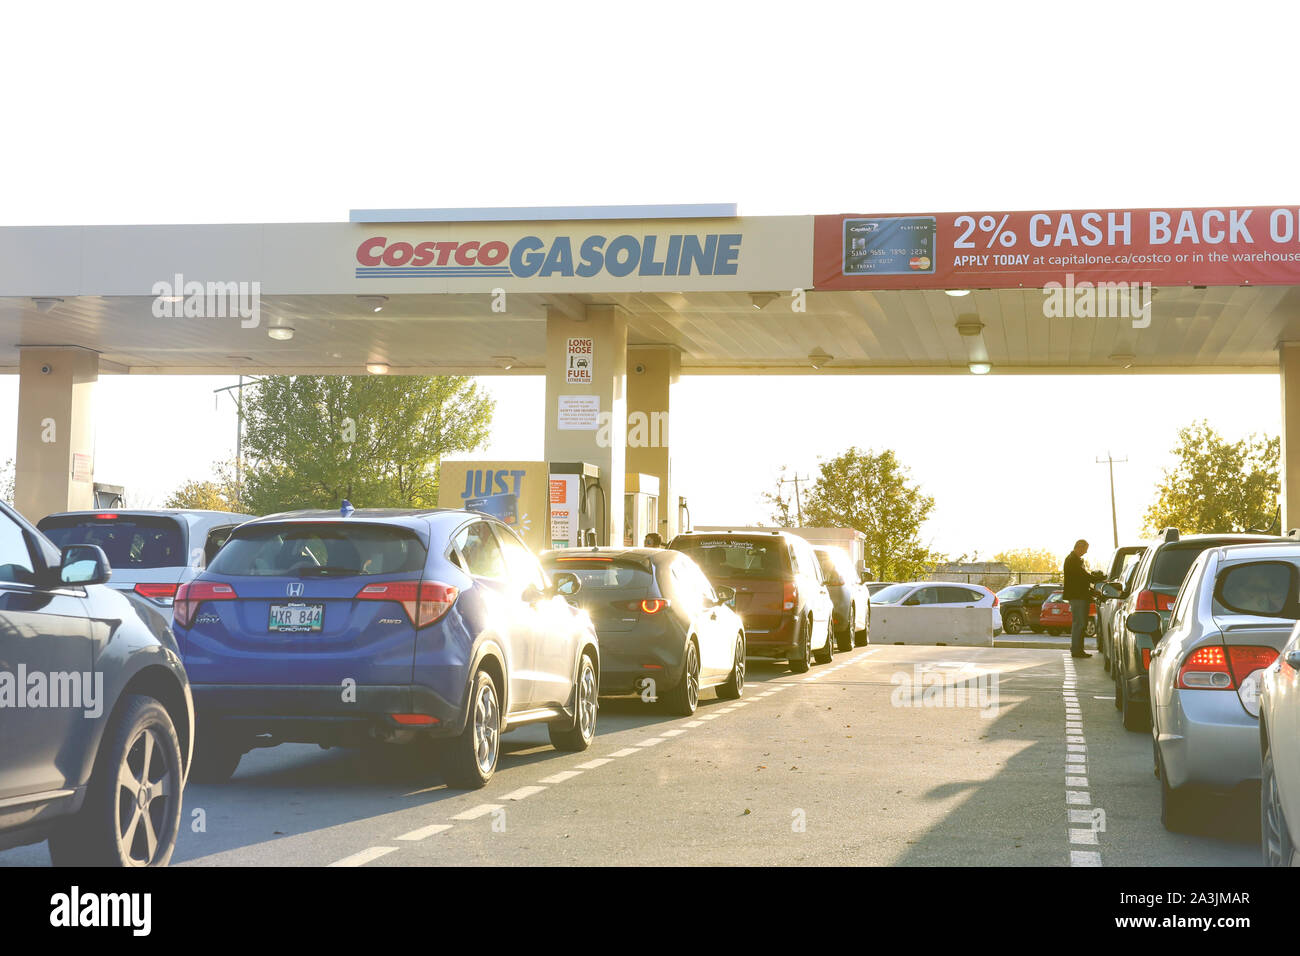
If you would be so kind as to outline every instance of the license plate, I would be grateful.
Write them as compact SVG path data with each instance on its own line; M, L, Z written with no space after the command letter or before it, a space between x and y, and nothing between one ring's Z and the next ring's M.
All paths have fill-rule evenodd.
M268 629L272 632L318 632L322 629L323 613L323 604L285 604L281 605L271 605Z
M1051 611L1052 614L1057 615L1061 614L1061 609L1059 608L1053 608Z

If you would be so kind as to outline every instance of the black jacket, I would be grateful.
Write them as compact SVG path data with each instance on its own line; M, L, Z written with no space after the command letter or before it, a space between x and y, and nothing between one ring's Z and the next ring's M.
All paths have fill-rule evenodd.
M1065 559L1063 569L1063 599L1067 601L1072 600L1089 600L1092 595L1091 585L1097 576L1089 572L1086 568L1081 557L1072 551Z

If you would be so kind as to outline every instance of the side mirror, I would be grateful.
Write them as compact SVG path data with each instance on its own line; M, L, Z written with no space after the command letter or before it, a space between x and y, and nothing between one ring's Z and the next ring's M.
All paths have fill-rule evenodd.
M1106 599L1115 599L1123 597L1123 592L1121 587L1115 583L1107 582L1098 586L1097 591Z
M76 544L62 548L59 572L59 583L66 585L89 585L106 583L111 578L111 569L106 555L98 545Z
M919 606L920 602L920 598L914 595L903 602L903 606Z
M1300 671L1300 648L1289 651L1286 655L1285 659L1288 665L1294 670Z
M735 588L725 585L719 585L713 588L718 599L718 604L730 606L734 607L736 592Z
M1130 614L1127 618L1125 624L1126 628L1134 633L1157 637L1161 630L1161 622L1158 612L1152 611L1138 611Z
M575 596L581 589L581 580L571 572L556 572L552 577L552 589L555 594L567 597Z

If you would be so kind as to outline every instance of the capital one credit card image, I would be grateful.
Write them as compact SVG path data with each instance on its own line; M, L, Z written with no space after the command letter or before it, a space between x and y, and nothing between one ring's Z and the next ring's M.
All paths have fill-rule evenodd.
M497 518L510 526L518 523L518 497L513 494L498 494L477 498L467 499L464 504L466 510L482 512Z
M935 269L936 219L931 216L912 217L852 218L844 220L843 255L843 275L901 275L932 274Z

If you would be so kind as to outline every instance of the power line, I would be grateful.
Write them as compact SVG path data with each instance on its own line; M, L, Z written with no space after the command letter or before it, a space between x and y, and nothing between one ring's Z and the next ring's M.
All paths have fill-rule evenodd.
M800 493L799 486L800 482L807 482L811 480L806 476L798 476L797 473L795 477L788 479L779 479L779 484L793 483L795 487L795 491L798 527L802 527L803 523Z

